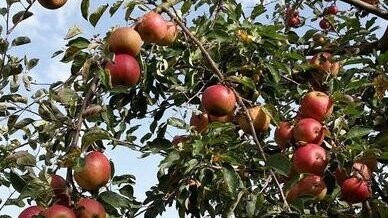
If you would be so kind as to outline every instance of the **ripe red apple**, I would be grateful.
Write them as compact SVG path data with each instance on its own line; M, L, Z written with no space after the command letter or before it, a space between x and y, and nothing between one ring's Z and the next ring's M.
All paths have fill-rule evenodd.
M322 175L328 163L328 161L325 149L320 146L316 144L305 144L307 145L302 145L295 150L293 157L293 165L295 170L300 173L308 173L316 175Z
M300 120L299 120L297 124L295 126L293 130L294 136L294 140L297 142L312 143L320 145L323 141L324 135L324 128L320 122L312 118L304 118Z
M199 133L201 133L205 131L206 130L209 123L208 113L204 113L198 114L192 113L192 115L190 119L190 126L192 126L194 130L195 130Z
M212 85L214 86L207 87L204 91L202 95L202 104L205 110L210 114L216 116L225 116L232 113L234 110L236 102L236 98L232 90L229 88L223 85Z
M141 37L145 42L152 43L158 43L156 44L163 42L166 36L168 31L168 27L167 23L161 15L153 11L150 11L143 16L138 24L137 24L135 28L139 33Z
M33 218L33 217L38 215L45 210L44 209L44 208L37 206L31 206L25 209L19 214L18 218Z
M62 177L58 175L53 174L52 176L51 174L51 180L50 185L53 190L55 195L59 195L67 192L67 185L66 180Z
M317 91L313 91L308 93L302 98L301 103L299 110L301 117L306 118L312 118L316 120L321 121L330 116L333 110L333 102L329 96L322 92Z
M290 122L280 122L278 127L276 129L274 135L275 142L279 145L280 149L283 150L286 148L287 148L293 137L293 127Z
M248 112L252 120L254 128L257 133L266 131L269 127L270 123L270 118L269 116L263 107L259 106L253 106L255 107L248 108ZM242 130L246 133L251 134L251 128L248 117L245 116L245 113L241 113L241 114L237 116L237 121Z
M319 22L319 26L324 30L328 30L333 28L329 20L325 18L324 18Z
M324 14L328 14L335 15L338 13L338 9L336 5L334 5L334 4L330 6L326 8L325 7Z
M322 200L326 195L327 191L327 187L322 177L314 175L308 175L304 177L299 181L291 188L287 194L286 198L288 202L292 202L299 197L304 195L311 196L315 197L318 200Z
M111 176L111 166L109 161L105 155L97 151L93 151L86 155L84 160L84 164L80 170L74 172L74 177L79 186L86 190L96 190L103 186L107 184Z
M352 204L355 203L359 203L365 201L371 197L371 190L370 186L368 182L361 179L355 177L351 177L344 181L341 186L342 199Z
M104 208L102 204L94 199L82 198L77 203L76 208L77 218L106 218L106 213Z
M108 39L109 50L116 54L119 53L125 54L129 54L135 56L140 52L141 47L143 43L141 38L137 31L132 28L128 27L119 27L112 32Z
M55 10L53 9L57 9L63 6L67 1L68 0L38 0L39 3L44 7L48 9Z
M355 162L352 167L352 170L351 175L358 178L368 181L370 181L372 176L372 172L367 165L364 164L360 162Z
M176 40L178 33L177 25L173 22L169 21L170 22L166 22L167 30L165 37L163 38L159 44L162 45L170 45Z
M106 64L106 68L109 72L111 77L111 81L113 86L125 86L129 87L133 86L137 84L140 78L141 69L137 61L133 56L126 54L116 54L114 58L114 62L109 62Z
M301 21L299 17L299 11L298 11L290 7L286 9L286 22L287 26L292 27L296 27L300 25L301 23Z
M46 218L76 218L76 217L74 213L70 208L60 205L55 204L44 211L43 211L42 215Z

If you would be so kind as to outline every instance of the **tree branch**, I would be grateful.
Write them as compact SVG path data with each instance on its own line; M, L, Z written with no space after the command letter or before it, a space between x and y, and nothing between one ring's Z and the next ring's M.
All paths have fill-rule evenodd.
M360 0L340 0L342 1L349 4L357 7L368 12L373 14L386 20L388 20L388 11L377 7L378 6L375 6Z

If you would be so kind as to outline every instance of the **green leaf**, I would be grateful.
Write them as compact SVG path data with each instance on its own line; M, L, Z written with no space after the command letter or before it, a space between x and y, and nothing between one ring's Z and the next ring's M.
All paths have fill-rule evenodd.
M20 36L22 37L18 37L13 40L11 44L13 46L18 46L30 43L31 42L30 38L29 38L25 36Z
M39 60L38 58L32 58L34 59L30 59L27 64L27 66L26 66L28 70L31 70L32 69L38 64Z
M178 118L172 117L171 116L168 120L168 125L170 125L177 128L181 129L185 129L187 124L186 125L185 121Z
M115 2L109 10L110 15L113 16L122 4L123 2L123 0L119 0Z
M111 139L111 137L110 133L100 128L96 127L90 129L83 135L82 140L82 150L86 150L90 144L91 145L94 142L100 140L106 140Z
M277 172L282 175L287 176L289 172L290 168L290 162L284 155L280 154L275 154L268 157L268 159L267 164Z
M61 62L66 63L70 62L74 60L75 55L79 53L81 49L78 48L73 46L70 46L65 52L65 53L62 59L61 58Z
M233 195L234 196L236 196L238 191L239 179L239 177L232 166L228 165L228 166L222 168L223 179L227 188L227 191Z
M98 22L103 14L106 10L109 5L107 4L103 5L102 5L98 7L96 11L91 14L89 18L89 22L95 27Z
M16 129L21 129L30 124L34 122L35 122L35 120L31 118L24 118L24 119L16 123L13 128Z
M78 26L74 26L70 28L67 33L64 39L67 40L72 38L82 33L82 31Z
M72 40L70 40L66 46L71 46L75 47L79 49L83 49L88 47L90 43L90 41L82 37L77 37L79 38L76 38Z
M81 5L81 9L82 17L86 20L88 20L89 6L90 5L89 0L82 0Z
M267 69L269 70L272 76L273 80L277 83L279 83L280 79L281 79L280 76L279 71L276 69L271 65L270 64L266 64Z
M26 187L27 183L22 177L17 174L12 170L11 169L10 176L10 181L14 189L20 193L22 192L25 187Z
M186 14L190 9L192 5L192 1L191 0L187 0L185 1L184 2L184 3L181 8L181 12L182 14Z
M166 169L170 167L176 163L174 162L177 162L180 158L180 154L176 151L172 151L163 161L162 159L160 166L159 164L160 169Z
M353 126L355 127L351 128L347 134L347 139L360 138L369 134L374 131L372 130L374 129L358 126Z
M106 191L99 194L99 199L100 199L107 204L108 204L114 207L115 208L129 208L130 206L130 201L126 198L114 192L110 191Z
M32 16L33 14L32 12L23 10L24 11L21 11L15 14L12 18L13 25L14 24L18 23Z

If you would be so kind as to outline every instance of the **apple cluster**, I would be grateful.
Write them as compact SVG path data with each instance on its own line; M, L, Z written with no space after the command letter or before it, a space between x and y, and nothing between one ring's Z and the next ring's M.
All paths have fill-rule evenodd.
M31 218L40 215L47 218L55 218L59 217L70 218L88 218L92 217L99 218L106 218L106 212L102 204L96 200L89 198L79 198L73 206L72 203L67 182L63 177L53 174L50 178L50 185L53 191L53 202L50 207L46 208L43 206L31 206L22 211L17 218ZM101 187L106 185L110 178L111 172L111 168L110 163L106 156L100 152L94 151L86 155L84 162L85 162L80 170L75 171L74 177L78 185L83 189L91 191L97 190Z
M282 151L294 145L295 148L292 157L292 164L290 173L290 177L297 175L302 175L300 179L287 191L287 200L291 202L295 201L298 197L306 195L315 197L316 199L321 200L326 196L327 188L323 176L327 168L329 162L328 153L322 144L324 139L325 133L328 131L322 123L325 119L331 115L333 110L333 101L327 94L317 91L311 91L304 95L301 100L298 114L294 122L281 122L275 131L275 140ZM350 177L344 168L337 168L335 175L337 182L341 186L342 199L350 203L359 203L364 201L371 197L371 192L369 182L372 174L367 165L357 161L353 166Z
M130 87L134 86L138 83L141 76L141 69L139 64L135 57L138 55L141 49L143 42L152 43L159 45L170 45L175 41L178 32L176 24L170 21L166 21L161 15L153 11L152 11L145 14L137 23L134 27L119 27L112 32L108 39L109 50L115 54L113 60L107 63L105 67L108 72L109 70L112 86L119 86Z

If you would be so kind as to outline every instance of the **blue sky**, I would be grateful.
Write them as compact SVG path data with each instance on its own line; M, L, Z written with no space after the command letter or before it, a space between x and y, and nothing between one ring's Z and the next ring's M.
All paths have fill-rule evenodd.
M45 9L36 2L30 10L35 15L20 23L13 33L11 34L11 38L17 36L27 36L32 40L31 44L13 48L10 53L22 56L26 55L30 58L40 58L39 65L29 73L34 78L37 83L51 83L60 80L64 80L68 78L70 74L70 66L59 62L59 58L50 59L51 55L56 51L64 47L67 42L63 39L66 34L67 30L74 25L81 27L86 37L90 37L95 34L100 33L104 34L109 28L119 25L125 25L123 18L123 13L117 13L115 16L111 17L106 13L94 29L80 14L80 1L69 0L64 7L54 11ZM157 183L156 174L158 165L161 159L157 156L153 156L142 159L139 158L140 154L132 151L126 148L118 147L112 151L108 149L106 154L115 164L117 174L132 174L136 176L135 195L139 200L144 200L145 192L153 185ZM6 214L15 217L19 214L22 209L12 206L7 206L2 209L1 214ZM178 216L173 206L164 213L162 217L168 217L170 218ZM0 188L0 198L4 200L13 191L5 188ZM250 0L245 0L244 3L247 7L258 1ZM91 5L90 12L96 8L96 1L91 1ZM112 0L110 1L98 1L99 4L116 2ZM0 1L0 7L5 7L5 1ZM34 87L34 89L38 89L42 87ZM176 133L169 133L173 135ZM63 173L66 171L59 171Z

